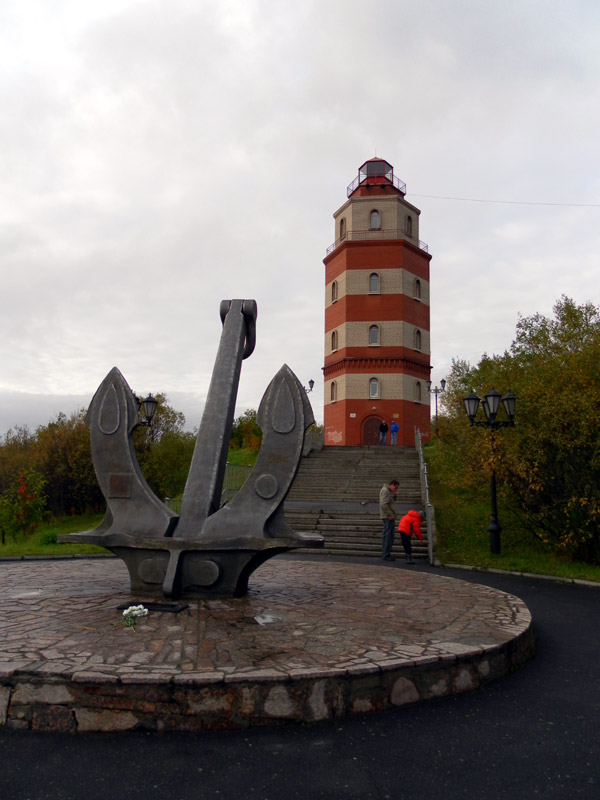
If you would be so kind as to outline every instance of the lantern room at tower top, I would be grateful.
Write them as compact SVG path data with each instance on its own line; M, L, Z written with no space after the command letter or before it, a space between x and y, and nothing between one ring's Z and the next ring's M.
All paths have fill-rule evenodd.
M376 186L391 186L396 189L404 196L406 192L406 184L398 180L394 175L392 165L382 159L374 158L364 163L359 169L358 176L347 186L347 196L351 197L358 188L369 189Z
M398 423L397 445L413 446L415 425L427 437L429 433L429 393L426 386L430 371L429 255L427 246L419 238L419 209L406 200L406 186L394 174L393 166L383 158L372 158L359 167L357 176L347 187L347 201L334 213L336 241L328 248L325 260L325 403L324 407L325 445L352 446L378 444L380 423Z

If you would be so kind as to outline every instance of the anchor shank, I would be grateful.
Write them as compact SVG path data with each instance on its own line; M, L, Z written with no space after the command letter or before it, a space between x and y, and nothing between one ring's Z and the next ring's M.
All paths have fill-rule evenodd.
M226 463L234 416L237 393L248 325L243 312L243 300L233 300L224 317L224 325L203 415L182 500L179 523L175 531L175 538L191 538L198 537L206 518L219 508Z

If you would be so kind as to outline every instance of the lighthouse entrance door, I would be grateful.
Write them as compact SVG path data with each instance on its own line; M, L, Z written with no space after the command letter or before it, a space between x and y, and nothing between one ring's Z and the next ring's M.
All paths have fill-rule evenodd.
M363 427L363 445L378 445L379 441L379 427L382 421L379 417L370 417L365 420Z

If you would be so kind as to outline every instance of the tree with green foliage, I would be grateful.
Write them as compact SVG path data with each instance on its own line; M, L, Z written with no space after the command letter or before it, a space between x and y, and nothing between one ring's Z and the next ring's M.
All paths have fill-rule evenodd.
M32 466L33 452L36 437L27 426L15 426L8 431L0 442L0 494L6 492L14 481L16 475Z
M564 296L554 306L554 319L538 314L519 320L514 341L509 351L500 356L484 356L475 368L463 361L454 361L443 401L443 414L439 421L440 434L439 451L435 466L448 487L483 487L493 467L503 487L503 499L522 519L524 527L550 548L571 558L600 564L600 309L589 303L579 305ZM461 399L473 389L481 397L493 387L501 391L511 389L517 397L516 425L495 436L496 447L492 450L489 431L469 429Z
M33 450L33 462L45 479L49 510L54 514L78 514L88 510L101 510L104 504L92 463L89 430L85 422L86 411L82 409L68 417L63 413L58 414L57 418L44 426L40 426L36 432L36 440Z
M164 393L159 392L154 395L158 405L151 426L139 426L134 433L134 443L137 457L140 468L152 490L161 498L178 496L184 490L196 440L195 434L184 431L185 421L184 414L173 409Z
M171 431L164 433L160 440L154 444L146 455L144 461L144 476L155 493L161 498L179 496L183 491L187 478L196 440L195 433L181 431L179 432Z
M262 440L262 432L257 422L257 412L253 409L249 409L234 420L230 442L231 449L243 449L252 452L257 452L260 448Z
M34 435L25 427L16 427L10 430L0 443L0 492L7 492L22 471L34 470L40 474L45 484L48 511L54 515L82 513L86 511L102 511L105 503L97 481L91 456L90 433L85 421L86 411L82 410L67 417L63 412L46 425L38 427ZM185 416L171 407L164 393L157 393L158 407L151 427L141 426L134 431L134 444L141 469L150 485L159 497L177 496L184 488L195 442L194 434L184 431Z
M20 472L11 485L0 497L0 523L3 545L7 533L14 539L28 536L37 528L43 517L46 504L46 500L44 492L44 478L33 469Z

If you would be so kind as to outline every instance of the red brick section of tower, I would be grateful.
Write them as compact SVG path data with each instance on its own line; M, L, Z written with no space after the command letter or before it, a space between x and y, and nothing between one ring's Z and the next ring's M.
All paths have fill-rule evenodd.
M336 240L328 249L324 262L326 272L324 377L325 381L324 425L326 446L349 446L378 444L380 422L398 423L397 445L413 447L415 425L428 439L430 427L430 397L427 387L430 371L429 253L426 245L419 240L419 210L405 199L406 186L394 176L393 167L383 159L374 158L361 165L357 177L347 188L348 200L334 214Z

